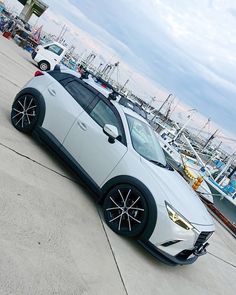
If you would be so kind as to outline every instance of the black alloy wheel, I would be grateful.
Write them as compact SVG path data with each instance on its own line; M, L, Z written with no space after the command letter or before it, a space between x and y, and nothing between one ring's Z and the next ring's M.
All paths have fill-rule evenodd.
M11 116L11 120L14 127L20 131L26 133L31 133L35 127L37 123L39 115L40 110L40 106L38 100L33 96L29 94L19 96L14 102L12 106Z
M107 224L112 230L120 235L128 237L138 237L142 233L145 228L147 222L148 216L148 209L147 202L145 198L141 192L131 185L126 184L122 184L115 187L109 191L105 198L103 206L103 210L104 218Z

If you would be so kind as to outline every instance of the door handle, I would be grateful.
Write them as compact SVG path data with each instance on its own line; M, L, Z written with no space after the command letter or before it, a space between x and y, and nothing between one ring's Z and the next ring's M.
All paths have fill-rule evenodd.
M56 91L54 89L50 88L48 88L48 92L52 95L55 96L56 95Z
M87 127L85 123L80 121L77 121L77 123L82 130L86 131L87 129Z

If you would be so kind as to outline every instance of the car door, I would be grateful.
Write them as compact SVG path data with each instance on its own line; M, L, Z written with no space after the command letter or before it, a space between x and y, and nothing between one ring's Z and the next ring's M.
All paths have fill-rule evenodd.
M81 80L77 79L70 75L62 73L59 71L54 71L50 73L52 82L46 88L43 93L44 96L47 96L46 101L46 110L45 119L43 124L43 128L44 128L54 135L55 138L62 144L65 138L65 137L80 113L82 113L91 102L96 98L97 92L90 91L84 84Z
M124 130L119 114L116 109L108 99L102 99L100 95L96 99L96 104L87 112L85 111L79 115L73 126L67 136L63 144L66 149L83 169L96 183L97 185L101 186L104 181L109 175L125 154L127 152L127 148ZM119 132L119 136L114 143L108 143L108 136L103 131L104 124L110 124L116 126Z

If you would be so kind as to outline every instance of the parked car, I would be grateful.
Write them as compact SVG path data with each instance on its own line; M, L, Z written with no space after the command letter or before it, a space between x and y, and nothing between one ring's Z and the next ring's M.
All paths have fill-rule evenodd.
M38 65L41 71L48 71L54 69L55 66L61 62L67 50L63 45L57 42L53 42L43 45L38 45L34 51L32 53L32 58Z
M46 72L37 71L34 78L18 93L13 103L11 113L11 120L14 127L24 133L34 133L57 153L77 174L87 185L94 195L102 205L105 221L111 229L119 235L134 238L154 256L171 265L192 263L200 256L206 253L207 241L215 229L212 218L196 194L180 175L167 164L163 151L158 141L157 135L145 119L130 109L109 98L111 93L102 93L81 79L79 73L57 66L54 71Z

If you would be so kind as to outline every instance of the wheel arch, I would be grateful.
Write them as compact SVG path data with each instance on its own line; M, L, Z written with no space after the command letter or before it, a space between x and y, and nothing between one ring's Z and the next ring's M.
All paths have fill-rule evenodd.
M40 106L40 110L39 117L37 122L36 129L38 126L42 126L43 121L45 116L46 108L46 106L44 98L40 92L36 89L31 87L27 87L27 88L22 89L16 96L14 100L14 101L18 98L23 95L28 95L28 94L33 96L37 98L39 102Z
M155 228L157 219L157 206L154 198L152 194L149 190L141 181L134 177L130 176L123 175L121 176L117 176L107 181L101 188L102 196L100 199L101 204L102 203L107 193L114 187L120 184L128 184L133 186L139 190L144 195L148 205L148 220L146 225L144 229L137 239L143 241L148 241L152 234Z

